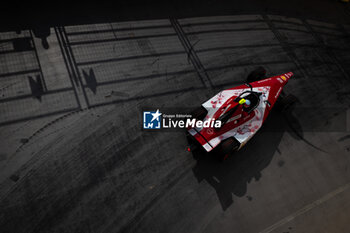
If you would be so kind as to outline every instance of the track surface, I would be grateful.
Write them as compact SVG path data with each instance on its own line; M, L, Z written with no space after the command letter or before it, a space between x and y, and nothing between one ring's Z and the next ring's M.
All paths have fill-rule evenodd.
M29 31L1 33L0 116L0 226L1 232L250 232L349 232L350 198L349 137L346 115L350 102L349 26L273 15L235 15L212 17L143 21L59 27L50 28L46 33L49 49L44 49L38 36ZM195 107L222 89L242 83L249 72L261 64L273 75L292 70L295 74L285 90L297 96L300 101L299 107L289 114L274 113L247 146L224 163L219 163L209 155L193 155L185 150L187 142L183 131L151 132L141 130L143 108ZM190 46L184 47L182 41L187 41Z

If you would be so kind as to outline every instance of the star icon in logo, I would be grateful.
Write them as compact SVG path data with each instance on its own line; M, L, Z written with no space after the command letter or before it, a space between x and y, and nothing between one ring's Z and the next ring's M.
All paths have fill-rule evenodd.
M151 114L153 117L151 121L152 123L156 118L158 122L159 120L159 116L163 115L160 113L159 114L159 110L158 108L156 112Z

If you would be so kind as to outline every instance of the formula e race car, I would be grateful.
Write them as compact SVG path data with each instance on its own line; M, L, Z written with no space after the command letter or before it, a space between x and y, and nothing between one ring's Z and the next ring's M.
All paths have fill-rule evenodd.
M286 107L296 101L296 97L282 93L283 88L293 75L292 71L284 74L268 78L265 77L266 71L264 68L260 67L250 73L245 84L232 88L224 90L219 93L204 103L197 109L193 111L192 118L203 123L198 128L198 124L193 127L187 127L188 136L193 139L198 144L203 147L205 151L209 152L220 145L222 157L222 159L226 159L231 152L237 151L243 147L261 127L277 101L280 106ZM213 119L222 123L217 127L212 127L213 124L206 124L210 127L204 127L206 121L212 121Z

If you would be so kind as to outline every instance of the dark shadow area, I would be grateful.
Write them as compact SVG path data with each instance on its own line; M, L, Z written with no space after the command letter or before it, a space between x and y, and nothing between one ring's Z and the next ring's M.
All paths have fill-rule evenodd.
M39 74L38 76L37 74L36 79L35 81L32 76L28 76L29 83L32 95L40 101L41 101L41 97L44 93L44 88Z
M85 81L88 88L95 94L96 94L97 87L97 83L94 71L91 67L88 72L84 70L82 70Z
M41 39L41 43L44 49L49 49L49 44L47 40L51 33L50 32L50 27L49 25L41 24L37 25L39 26L34 26L32 30L33 33L36 38L40 38Z
M31 38L25 37L21 38L17 38L13 39L12 43L13 45L14 52L18 52L29 51L33 50L33 48L31 42Z
M80 24L103 23L117 21L124 21L154 19L196 17L221 15L244 14L259 14L263 13L272 14L280 14L292 17L304 17L337 23L344 23L349 22L350 17L348 5L337 1L318 1L314 0L304 1L298 0L288 1L268 0L264 1L254 0L243 1L233 0L229 1L225 0L193 0L189 1L179 0L162 1L158 0L145 1L137 0L130 1L99 1L71 2L67 5L57 1L39 2L36 5L30 2L11 2L1 9L0 20L0 27L2 31L16 30L20 29L31 28L39 22L46 23L52 26L75 25Z
M247 185L254 180L258 182L261 177L261 173L271 162L281 140L284 133L288 132L292 134L296 133L299 135L303 135L301 127L296 127L295 125L300 126L297 119L293 116L292 112L285 113L275 110L273 110L262 127L257 133L241 150L230 155L228 159L222 162L217 159L220 155L220 151L214 151L210 153L206 153L201 149L193 150L193 156L197 161L197 165L193 168L193 172L199 183L204 180L210 184L215 190L222 207L224 211L234 202L232 195L239 197L243 197L247 192ZM278 164L280 167L284 165L284 161L282 159ZM249 196L248 199L252 200L253 197ZM294 122L291 126L289 122Z

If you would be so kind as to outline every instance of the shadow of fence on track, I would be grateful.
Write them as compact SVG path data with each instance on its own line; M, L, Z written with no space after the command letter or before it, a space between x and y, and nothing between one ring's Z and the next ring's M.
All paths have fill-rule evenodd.
M23 95L17 95L0 99L0 103L5 103L10 104L14 101L33 97L33 101L39 101L46 96L69 91L73 91L77 95L77 89L81 86L84 96L88 108L102 106L124 102L168 95L190 91L203 89L203 86L193 86L189 88L183 88L179 90L173 90L169 87L164 88L164 91L149 94L134 96L126 95L121 98L114 98L113 100L93 102L95 96L99 94L99 88L118 84L127 86L129 82L136 81L146 82L153 79L157 79L161 80L170 75L175 77L183 75L190 75L197 79L195 69L178 70L177 71L119 78L102 79L94 70L96 65L101 65L112 64L118 67L118 63L127 61L128 63L132 64L143 59L151 58L170 57L178 55L186 55L186 50L182 49L175 51L156 53L152 52L147 54L120 57L112 58L108 57L99 59L95 59L92 52L91 60L78 60L79 54L73 49L77 46L83 46L86 51L98 44L103 45L106 43L117 43L121 41L168 37L177 37L176 32L170 33L153 34L151 30L166 29L172 29L170 22L169 25L138 26L127 28L107 29L77 30L75 31L71 29L68 33L64 27L55 27L56 33L60 33L63 40L59 41L65 60L72 84L71 88L66 88L54 90L47 90L45 86L45 80L41 70L40 63L33 41L33 35L20 39L16 38L0 40L0 43L13 43L14 50L8 50L0 51L0 56L21 56L21 52L16 50L27 50L35 53L38 65L37 69L20 71L12 73L0 73L0 83L2 78L11 78L12 76L21 75L28 76L28 81L30 84L30 93ZM269 48L282 46L281 43L285 43L293 53L295 49L312 48L318 51L331 50L333 54L337 51L349 50L350 48L338 48L333 45L327 45L320 43L301 43L285 40L278 43L252 44L232 46L221 46L199 49L191 48L195 54L199 54L211 51L216 51L252 48ZM223 21L211 22L183 23L181 27L186 28L190 28L194 26L242 24L256 22L266 23L267 28L251 28L203 30L187 32L186 36L201 34L215 34L223 32L235 32L261 30L270 31L272 30L263 18L262 20ZM206 66L204 68L206 72L232 70L247 67L252 68L263 65L273 66L277 64L292 67L293 59L298 59L297 63L303 63L304 58L294 57L281 61L245 62L224 64L210 67ZM334 40L341 39L348 41L349 37L342 27L330 28L326 26L311 26L329 30L335 30L342 35L334 35L324 32L293 29L285 26L281 27L277 25L274 30L296 31L315 36L326 35L331 36ZM0 126L19 122L81 109L80 103L77 96L77 107L71 108L65 108L54 111L47 112L43 109L41 113L36 115L15 118L10 120L0 121ZM138 31L143 30L148 35L107 38L103 38L105 33L126 32ZM348 60L334 60L330 54L328 60L312 61L317 63L326 64L333 63L343 68L343 73L350 72L346 67L349 62ZM232 85L244 80L244 78L239 78L230 82L214 83L212 87L215 90ZM287 25L305 26L302 24L280 20L271 19L271 23L283 23ZM77 36L83 35L89 36L87 41L70 41ZM302 69L306 69L309 67L305 66L303 67L294 67L294 71L298 72ZM22 111L14 105L13 107L17 112ZM91 91L93 95L87 95L87 91ZM111 88L111 92L116 91Z

